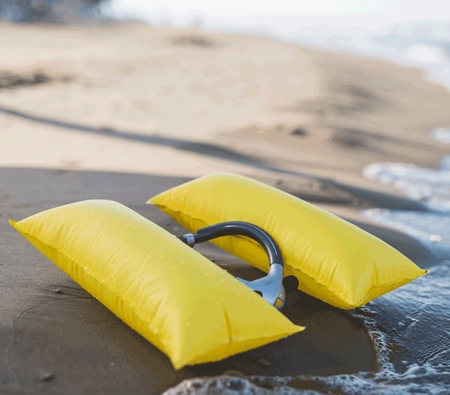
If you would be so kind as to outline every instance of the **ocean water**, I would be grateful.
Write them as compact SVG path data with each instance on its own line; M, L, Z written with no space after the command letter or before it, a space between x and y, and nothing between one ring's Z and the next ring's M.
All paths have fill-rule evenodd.
M420 394L443 395L450 394L450 272L450 220L450 155L443 158L438 169L422 168L410 163L374 163L364 168L364 176L374 181L389 185L402 191L409 198L420 201L428 206L429 211L422 212L376 209L367 210L361 213L374 222L383 224L413 236L420 243L426 244L436 255L438 263L430 263L428 274L397 290L372 301L364 307L348 312L363 321L374 344L377 354L377 366L374 371L332 376L260 377L226 377L198 378L185 381L164 393L168 395L207 394L244 395L304 394L387 395ZM383 34L340 37L342 45L339 49L379 57L421 68L429 79L450 89L450 24L433 25L410 24L396 27ZM325 48L332 43L336 50L336 37L340 35L327 29L314 36L314 42L297 37L296 41ZM450 124L430 131L430 138L448 145L450 154Z
M428 212L421 212L397 211L377 209L372 209L365 211L365 215L372 220L385 223L417 238L428 245L444 258L450 249L450 206L450 155L442 159L440 168L434 169L422 168L413 164L397 163L375 163L368 166L364 169L364 175L368 178L401 190L410 198L424 203L431 210ZM447 130L450 136L450 129Z
M378 30L372 30L360 28L337 28L319 26L299 30L298 34L289 36L289 40L310 46L336 51L342 51L385 59L400 64L412 66L421 69L429 80L450 89L450 16L445 20L430 22L404 22L390 25Z

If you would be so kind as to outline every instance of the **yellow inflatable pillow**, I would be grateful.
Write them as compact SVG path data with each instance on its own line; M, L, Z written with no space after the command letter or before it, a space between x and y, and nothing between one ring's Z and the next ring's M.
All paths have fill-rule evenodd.
M296 326L272 306L225 271L160 227L128 208L116 202L101 200L88 200L51 209L27 218L19 222L11 221L12 226L32 244L71 277L81 286L131 327L169 356L175 369L188 365L220 360L227 357L274 341L300 331L302 327Z
M280 246L285 262L285 275L293 274L299 279L299 289L334 306L346 309L350 309L361 306L373 299L409 282L426 273L406 257L383 241L338 217L289 194L264 184L238 175L220 173L206 176L181 185L153 197L149 202L155 205L193 233L199 228L226 221L244 221L259 226L270 234ZM268 268L267 259L261 247L249 239L231 236L217 239L212 242L265 272Z

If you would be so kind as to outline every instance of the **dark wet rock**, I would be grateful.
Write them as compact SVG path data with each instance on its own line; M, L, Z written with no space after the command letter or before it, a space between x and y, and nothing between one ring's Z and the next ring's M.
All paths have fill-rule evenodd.
M13 88L21 86L28 86L44 84L50 82L54 78L42 72L38 71L28 74L18 74L10 72L3 71L2 73L0 70L0 90L3 89Z
M61 77L48 74L41 71L36 71L29 73L15 73L8 71L0 71L0 90L5 89L10 89L27 86L43 85L55 81L59 81L68 82L73 79L67 76Z
M303 137L308 136L308 132L304 129L300 127L299 127L292 129L292 131L290 133L291 135L296 136Z
M43 382L51 382L55 380L55 375L52 373L44 370L40 370L38 373L39 380Z

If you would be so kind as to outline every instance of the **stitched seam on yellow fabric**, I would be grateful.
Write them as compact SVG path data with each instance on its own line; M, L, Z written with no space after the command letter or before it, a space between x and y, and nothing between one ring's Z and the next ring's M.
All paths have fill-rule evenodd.
M410 277L405 277L407 276L401 278L403 279L400 281L393 281L387 282L381 285L371 286L370 290L381 288L394 284L399 284L403 282L405 280L409 280L412 278ZM423 272L412 279L415 279L424 275L428 273L428 270L418 269L422 271ZM364 299L362 303L365 303L367 299L368 298Z

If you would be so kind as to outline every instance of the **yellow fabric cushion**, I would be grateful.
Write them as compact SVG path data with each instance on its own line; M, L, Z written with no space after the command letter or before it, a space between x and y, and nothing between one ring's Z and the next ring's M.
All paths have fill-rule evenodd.
M381 240L344 220L330 213L282 191L264 184L238 175L219 173L206 176L181 185L153 197L149 202L155 205L193 233L199 228L226 221L245 221L257 225L269 233L280 246L285 262L285 275L292 274L299 279L299 289L334 306L349 309L361 306L377 297L409 282L426 273L399 252ZM216 239L213 243L264 271L268 271L268 263L264 252L260 246L247 238L230 236Z
M101 200L89 200L59 207L42 212L18 222L11 221L12 226L40 251L50 259L81 286L126 323L168 355L176 369L189 365L219 360L227 357L274 341L300 331L302 327L296 326L272 306L225 271L160 227L128 208L116 202Z

